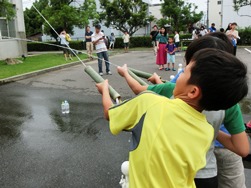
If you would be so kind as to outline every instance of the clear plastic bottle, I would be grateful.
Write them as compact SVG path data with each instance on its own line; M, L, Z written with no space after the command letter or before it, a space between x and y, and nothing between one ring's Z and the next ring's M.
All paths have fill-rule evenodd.
M179 73L183 70L182 65L183 64L179 64L178 73Z
M62 114L65 114L66 113L66 109L65 106L66 108L64 100L61 104L61 108Z
M176 77L173 75L170 76L170 81L174 79Z
M68 114L70 113L70 107L68 101L65 101L65 113Z

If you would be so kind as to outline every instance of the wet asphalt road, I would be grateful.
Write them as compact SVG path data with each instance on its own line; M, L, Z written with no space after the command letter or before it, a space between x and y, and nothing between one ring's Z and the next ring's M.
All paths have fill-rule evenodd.
M9 188L23 187L28 188L40 188L49 187L53 188L84 187L106 187L104 188L118 187L121 174L120 170L120 166L122 162L128 159L128 155L130 140L130 133L122 133L118 136L113 136L109 131L108 122L103 119L103 113L101 103L101 98L96 89L93 82L87 75L83 73L83 67L79 65L17 82L6 85L0 86L0 187ZM131 52L127 54L122 54L111 58L111 62L121 65L125 63L134 68L149 72L158 71L154 65L154 58L151 52ZM125 99L133 96L125 81L116 74L115 68L112 66L113 76L103 76L109 79L110 83L122 96ZM251 93L242 104L245 122L251 118ZM244 50L239 50L238 54L241 59L249 65L249 75L251 75L250 54ZM62 100L69 100L71 111L69 115L62 115L60 105ZM247 178L251 176L251 170L246 168L247 183L247 187L251 187L251 180ZM176 59L181 64L184 54L178 53ZM169 78L170 74L163 71L159 72L165 79ZM90 63L97 71L97 66L96 61Z

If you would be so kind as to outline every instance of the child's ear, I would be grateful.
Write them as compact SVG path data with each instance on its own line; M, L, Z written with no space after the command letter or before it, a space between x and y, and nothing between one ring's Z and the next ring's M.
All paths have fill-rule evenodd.
M201 91L199 87L192 85L188 93L188 97L191 99L195 99L200 97L201 95Z

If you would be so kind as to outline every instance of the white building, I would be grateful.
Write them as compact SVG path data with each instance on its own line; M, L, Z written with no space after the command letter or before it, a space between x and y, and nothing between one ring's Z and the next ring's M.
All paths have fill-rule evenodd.
M6 17L0 17L0 50L0 59L13 58L19 57L27 54L27 47L26 42L14 39L10 39L13 38L21 38L25 39L26 38L24 20L22 0L9 0L13 5L13 7L16 11L16 15L14 19L10 21L7 20ZM11 37L11 38L7 38L7 37Z
M251 6L247 6L243 7L239 10L239 12L234 11L233 4L233 0L210 0L209 3L209 24L214 23L216 24L216 28L218 29L222 27L225 29L229 23L235 22L238 24L239 28L243 28L246 27L251 26L251 17L249 17L244 15L248 15L251 16Z

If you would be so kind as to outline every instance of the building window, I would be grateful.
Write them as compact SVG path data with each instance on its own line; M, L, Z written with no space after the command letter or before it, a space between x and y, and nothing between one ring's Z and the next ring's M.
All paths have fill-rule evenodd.
M221 1L217 1L217 4L220 5L221 3Z
M0 29L1 35L4 39L4 35L6 37L16 37L16 33L15 24L14 20L12 20L8 21L6 18L2 17L0 17Z

